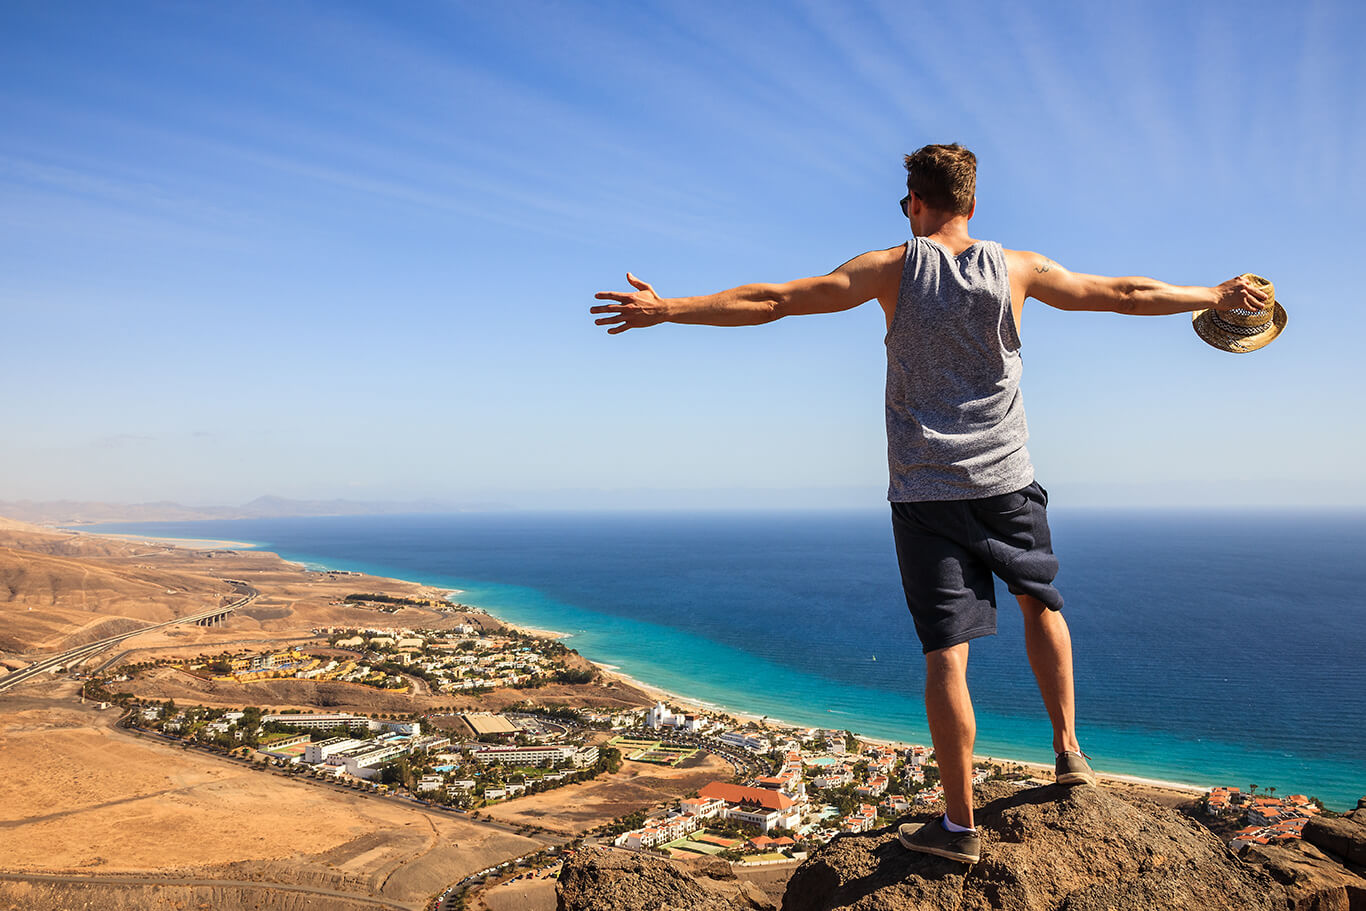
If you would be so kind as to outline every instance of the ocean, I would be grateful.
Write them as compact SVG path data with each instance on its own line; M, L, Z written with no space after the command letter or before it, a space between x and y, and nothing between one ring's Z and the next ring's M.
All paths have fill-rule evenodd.
M566 645L641 680L695 700L805 726L844 729L879 738L929 743L922 705L923 661L900 588L886 511L847 512L594 514L516 512L99 525L81 530L250 542L310 566L363 571L461 591L457 599L517 624L569 633ZM1355 512L1203 513L1054 510L1049 511L1074 646L1080 740L1099 770L1202 785L1228 784L1316 796L1332 809L1351 809L1366 790L1366 516ZM979 754L1051 762L1050 730L1025 659L1019 610L1000 586L999 635L972 642L969 675L977 716Z

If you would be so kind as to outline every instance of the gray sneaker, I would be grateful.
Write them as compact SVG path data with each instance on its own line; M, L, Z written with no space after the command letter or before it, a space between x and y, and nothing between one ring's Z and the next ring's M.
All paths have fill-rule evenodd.
M962 833L951 832L943 827L942 816L925 824L903 824L898 827L898 841L910 851L930 854L970 864L980 861L981 842L976 830Z
M1058 785L1076 785L1081 784L1096 785L1096 777L1088 762L1089 757L1080 752L1066 751L1057 756L1055 766L1055 779Z

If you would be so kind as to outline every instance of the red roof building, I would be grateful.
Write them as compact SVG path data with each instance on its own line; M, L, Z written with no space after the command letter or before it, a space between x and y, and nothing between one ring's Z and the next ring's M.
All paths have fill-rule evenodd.
M699 795L704 798L718 798L732 804L747 804L760 806L770 810L785 811L796 805L793 798L774 790L764 788L748 787L720 782L711 782L699 790Z

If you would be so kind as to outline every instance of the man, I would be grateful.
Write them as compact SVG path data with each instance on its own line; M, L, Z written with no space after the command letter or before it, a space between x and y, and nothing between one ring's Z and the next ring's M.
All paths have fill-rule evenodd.
M908 243L858 256L827 275L777 284L752 284L698 297L660 298L649 284L628 273L634 293L599 292L598 323L614 334L665 322L727 326L756 325L788 316L845 311L875 298L885 312L887 359L886 409L893 531L906 600L925 652L927 717L945 796L946 812L937 822L900 828L900 841L909 849L971 863L980 860L980 841L974 827L971 779L975 721L966 681L969 641L996 632L993 573L1007 583L1023 611L1027 654L1053 728L1057 781L1061 786L1096 783L1076 736L1070 635L1053 580L1057 571L1046 516L1047 493L1036 483L1026 447L1027 431L1020 389L1019 328L1024 300L1030 296L1058 309L1163 315L1211 308L1261 310L1268 294L1241 276L1214 287L1175 286L1143 277L1111 278L1070 272L1039 253L1005 250L996 242L974 240L967 229L975 210L976 156L957 144L927 146L906 157L908 195L900 203L915 236Z

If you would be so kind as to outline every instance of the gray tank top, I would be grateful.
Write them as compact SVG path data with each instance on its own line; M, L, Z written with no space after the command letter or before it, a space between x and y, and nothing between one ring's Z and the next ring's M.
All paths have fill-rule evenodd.
M1011 309L1010 290L1003 250L997 242L979 241L956 256L936 242L916 236L908 244L896 309L885 342L887 351L886 416L891 502L908 502L979 498L1016 491L1035 479L1026 446L1028 432L1019 381L1021 374L1020 342Z

